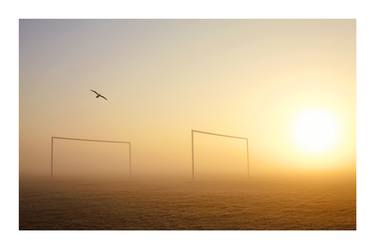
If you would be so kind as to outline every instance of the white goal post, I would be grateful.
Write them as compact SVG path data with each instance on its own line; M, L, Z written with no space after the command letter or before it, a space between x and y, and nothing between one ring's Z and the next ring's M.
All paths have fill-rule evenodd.
M247 163L247 173L248 177L250 176L249 165L249 152L248 139L247 137L243 137L228 135L210 132L205 131L195 130L192 129L191 132L191 140L192 148L191 146L192 152L192 179L196 178L195 177L195 164L194 141L194 134L197 133L208 135L218 136L223 137L237 139L245 140L246 142Z
M127 141L117 141L103 140L85 139L81 138L61 137L52 136L51 139L51 165L50 171L51 169L51 177L55 176L54 175L54 162L53 158L54 154L54 140L66 140L77 141L92 142L111 143L115 143L126 144L128 145L129 159L129 165L128 172L130 177L132 173L131 154L131 142Z

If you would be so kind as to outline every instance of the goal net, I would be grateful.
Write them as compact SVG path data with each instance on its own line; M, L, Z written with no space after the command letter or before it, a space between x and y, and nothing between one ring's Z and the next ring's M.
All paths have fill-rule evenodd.
M70 137L61 137L51 136L51 144L50 167L50 174L52 178L56 173L56 166L62 166L60 164L56 165L56 160L61 161L61 157L56 157L57 142L60 141L76 142L75 146L69 145L70 149L71 147L69 156L65 156L64 159L65 161L69 161L69 159L74 158L74 153L87 160L94 161L98 159L98 155L105 150L112 152L112 148L104 144L115 144L122 145L122 144L126 146L126 153L128 156L127 161L119 160L126 164L124 167L120 165L121 174L127 173L130 177L132 173L131 150L131 142L127 141L96 140L94 139L74 138ZM83 143L87 143L91 146L85 145L86 151L83 155L78 153L82 152L77 145ZM113 158L107 158L107 156L103 162L110 162L107 164L111 164L111 160L113 163ZM74 169L74 172L79 172L79 162ZM93 147L94 144L101 145L100 147ZM63 172L63 170L59 168L59 173ZM110 165L106 165L107 169L111 167ZM115 151L119 152L118 147ZM90 150L87 153L87 147ZM88 174L93 172L87 171ZM92 167L92 171L94 171L94 167ZM114 171L113 174L117 174ZM108 156L108 152L106 155ZM95 148L96 150L92 149ZM120 150L123 151L123 149Z
M191 140L192 162L192 166L191 171L193 180L195 178L197 174L196 165L196 147L194 139L196 134L200 134L212 136L229 138L232 139L237 140L241 140L246 142L246 165L244 165L248 177L250 176L249 161L249 154L248 139L247 137L243 137L228 135L216 133L205 131L195 130L191 130Z

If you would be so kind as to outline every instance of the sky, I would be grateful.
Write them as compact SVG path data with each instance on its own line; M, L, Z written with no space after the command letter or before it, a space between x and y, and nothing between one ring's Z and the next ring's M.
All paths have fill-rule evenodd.
M133 174L175 174L191 176L191 128L249 138L250 166L251 174L256 175L338 172L355 172L355 45L355 20L26 20L20 20L19 56L20 102L20 173L27 175L49 175L51 136L132 141ZM127 173L128 151L126 145L95 144L58 141L55 146L55 166L58 174L101 173ZM243 141L196 134L195 142L196 167L200 175L218 173L243 175L246 170L246 146ZM335 120L335 140L329 148L318 152L306 150L295 138L296 126L305 113L323 112ZM97 90L110 100L97 99L90 89Z

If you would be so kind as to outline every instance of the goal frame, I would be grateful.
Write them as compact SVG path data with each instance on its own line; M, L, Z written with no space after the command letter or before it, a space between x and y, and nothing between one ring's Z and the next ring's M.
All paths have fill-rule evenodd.
M128 146L128 150L129 156L128 165L129 163L128 172L129 176L133 175L132 174L132 169L131 150L131 142L129 141L119 141L105 140L87 139L83 138L63 137L52 136L51 139L51 149L50 168L50 173L52 178L54 175L54 140L65 140L74 141L93 142L110 143L123 144L127 144Z
M223 134L216 133L212 132L197 130L192 129L191 132L191 142L192 148L191 146L192 154L192 179L194 179L196 174L195 171L195 158L194 141L194 137L195 133L217 136L229 138L244 140L246 141L246 145L247 161L247 176L250 177L249 158L249 153L248 138L246 137L235 136Z

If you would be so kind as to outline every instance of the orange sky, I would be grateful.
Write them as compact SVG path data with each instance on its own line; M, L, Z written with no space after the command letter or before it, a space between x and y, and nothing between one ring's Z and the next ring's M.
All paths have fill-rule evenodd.
M248 137L251 155L251 165L253 174L302 171L315 172L340 169L354 171L355 164L355 20L110 20L20 20L20 174L49 175L50 136L61 136L121 140L131 140L133 144L134 174L174 174L189 175L191 164L190 129L197 129ZM117 147L59 142L56 148L57 167L75 173L84 166L86 170L96 170L94 161L99 165L106 164L105 171L114 172L126 162L127 151ZM335 116L340 131L335 145L328 150L317 154L301 151L293 139L293 126L300 115L309 109L329 111ZM243 172L245 151L241 141L232 141L199 135L197 139L198 166L201 172ZM89 89L96 89L109 98L109 103L95 99Z

